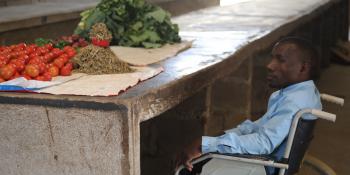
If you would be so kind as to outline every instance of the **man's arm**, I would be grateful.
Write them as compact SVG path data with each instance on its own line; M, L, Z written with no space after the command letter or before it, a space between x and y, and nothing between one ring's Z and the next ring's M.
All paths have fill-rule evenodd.
M259 120L252 122L252 121L248 119L246 120L240 124L235 128L231 129L225 131L225 133L235 133L237 135L244 135L249 134L254 132L254 130L256 130L258 126L257 123Z
M185 147L182 152L178 153L176 156L176 169L181 165L185 165L186 168L191 172L193 167L190 161L200 156L201 156L202 152L201 149L202 137L200 137L196 139L190 144Z
M215 152L225 153L256 154L270 154L275 148L279 146L288 134L291 124L293 117L299 109L297 106L292 103L287 103L284 105L279 107L279 109L272 114L270 119L264 124L258 128L252 133L244 135L238 135L234 132L228 133L218 137L208 137L204 136L198 139L184 149L177 157L177 167L183 163L190 171L193 168L190 162L193 159L200 156L202 153ZM199 148L201 145L201 150Z
M272 114L270 119L264 124L258 128L252 133L244 135L238 135L235 133L227 133L221 136L217 137L202 137L202 153L213 152L227 153L256 154L270 154L275 148L279 146L288 134L291 123L294 115L300 109L292 103L287 104L279 107L279 109Z

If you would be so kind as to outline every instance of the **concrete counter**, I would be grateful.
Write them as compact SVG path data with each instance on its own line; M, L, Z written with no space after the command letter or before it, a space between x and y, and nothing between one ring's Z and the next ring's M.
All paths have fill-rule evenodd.
M0 155L0 172L10 175L19 174L104 174L108 175L127 174L156 174L169 173L146 168L153 166L151 159L141 158L141 152L149 152L153 155L157 154L153 144L151 130L155 126L147 122L169 115L177 116L185 120L187 115L194 118L190 122L204 120L213 121L211 109L215 104L211 104L213 93L221 92L214 85L224 77L230 76L245 64L248 70L247 87L239 98L249 99L254 97L254 78L261 79L251 71L260 65L261 60L257 60L260 54L269 52L271 45L282 36L293 34L309 36L317 43L326 48L335 42L336 38L346 38L347 34L343 33L347 24L341 23L331 27L340 31L336 34L329 37L331 41L324 42L319 37L326 33L313 33L329 23L323 22L325 18L333 19L336 8L346 14L347 1L315 0L306 1L298 0L289 1L263 0L260 1L250 1L230 6L209 8L174 18L175 23L179 23L183 39L195 39L192 48L176 56L160 63L166 69L163 73L132 88L119 96L113 97L61 96L42 94L14 93L0 93ZM200 128L196 134L210 133L210 129L206 125L194 124ZM167 132L182 132L172 130L169 126ZM141 135L147 143L141 142ZM144 129L139 128L145 122ZM322 31L328 32L325 26ZM176 108L176 112L168 113ZM250 112L254 109L250 106ZM311 27L302 28L307 25ZM164 142L165 144L176 145Z

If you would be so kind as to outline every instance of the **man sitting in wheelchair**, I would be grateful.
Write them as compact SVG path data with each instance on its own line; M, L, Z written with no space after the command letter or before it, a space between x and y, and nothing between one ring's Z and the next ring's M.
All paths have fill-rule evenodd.
M211 152L262 155L273 155L278 161L282 158L285 148L285 142L294 116L299 110L308 108L313 109L321 109L320 95L313 81L318 78L320 70L319 59L316 49L307 41L303 39L295 37L287 37L276 43L272 50L271 56L271 60L267 66L268 72L267 80L270 87L278 89L269 97L267 112L259 119L255 121L246 120L235 128L225 131L225 134L217 137L212 137L204 136L197 140L185 149L179 156L178 165L183 164L191 171L193 167L190 161L195 158L203 154ZM266 167L266 174L276 174L276 169ZM316 119L311 115L302 117L309 119Z

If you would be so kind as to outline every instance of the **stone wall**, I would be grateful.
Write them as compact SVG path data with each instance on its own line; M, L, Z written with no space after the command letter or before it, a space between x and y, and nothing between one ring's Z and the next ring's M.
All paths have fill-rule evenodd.
M128 138L124 136L128 127L125 114L119 111L103 111L87 109L69 108L61 109L63 108L27 105L1 104L2 109L7 109L0 111L0 138L1 142L0 147L0 173L6 175L59 175L63 174L86 175L96 175L101 174L106 175L129 174L130 168L128 160L129 155Z

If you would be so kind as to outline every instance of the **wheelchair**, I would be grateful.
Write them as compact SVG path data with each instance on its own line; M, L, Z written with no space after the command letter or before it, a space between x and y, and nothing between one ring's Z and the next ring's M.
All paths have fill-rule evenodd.
M175 175L251 175L266 175L266 168L271 167L279 169L278 171L278 175L295 175L298 171L304 159L304 156L313 137L313 132L317 119L313 120L302 119L303 114L311 114L318 118L324 119L330 121L335 122L337 115L314 109L301 109L294 117L286 142L286 146L283 159L278 161L267 155L228 154L212 153L204 154L198 158L192 160L193 168L190 173L183 165L176 170ZM319 160L311 156L307 155L306 157L305 164L309 166L314 166L315 169L322 172L326 175L331 175L335 174L334 172ZM343 106L344 102L344 99L326 94L321 94L321 99L327 101Z

